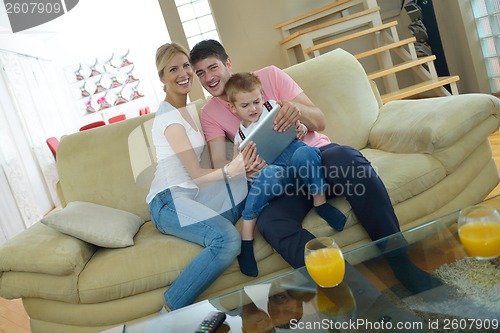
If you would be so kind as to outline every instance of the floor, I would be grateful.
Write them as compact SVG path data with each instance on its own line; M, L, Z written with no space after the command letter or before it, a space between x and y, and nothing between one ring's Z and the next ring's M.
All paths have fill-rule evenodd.
M492 134L489 138L491 146L493 153L493 157L495 160L498 168L500 169L500 131L495 132L497 133ZM500 195L500 185L499 185L490 193L489 197L497 195Z
M0 297L0 333L30 333L29 318L24 309L22 303L21 299L7 300Z
M0 333L30 333L29 318L22 305L22 301L20 299L8 300L0 298ZM499 131L490 136L490 141L493 152L493 156L499 168L500 168L500 131ZM489 197L496 195L500 195L500 184L491 193Z

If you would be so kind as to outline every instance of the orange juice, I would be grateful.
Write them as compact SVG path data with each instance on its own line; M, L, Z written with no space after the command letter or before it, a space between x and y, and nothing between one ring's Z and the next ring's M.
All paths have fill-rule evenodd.
M500 255L500 223L490 222L480 222L476 223L468 223L460 227L459 232L459 237L463 246L469 255L479 258L492 258Z
M328 298L322 290L323 289L318 289L316 296L316 303L318 311L324 314L326 314L330 316L334 316L338 314L339 310L339 309L338 305ZM331 289L335 289L337 288L333 288Z
M307 270L315 282L322 287L332 287L337 285L342 282L345 271L345 263L340 249L336 248L323 248L314 251L306 255L305 262Z
M354 297L347 283L342 283L334 288L318 288L316 296L316 307L318 311L330 317L335 317L341 315L352 313L356 306Z

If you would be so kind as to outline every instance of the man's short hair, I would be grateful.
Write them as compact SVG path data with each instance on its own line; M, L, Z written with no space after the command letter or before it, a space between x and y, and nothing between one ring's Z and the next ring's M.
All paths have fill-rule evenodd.
M215 57L219 60L224 63L228 60L228 56L224 48L221 43L215 40L209 39L211 40L204 40L196 44L192 49L190 53L190 57L192 65L194 65L198 62L207 58L211 57Z

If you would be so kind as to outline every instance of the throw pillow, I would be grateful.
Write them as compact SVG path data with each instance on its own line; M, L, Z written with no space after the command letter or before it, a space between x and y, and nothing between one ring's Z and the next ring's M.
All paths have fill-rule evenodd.
M40 222L63 233L77 238L89 243L102 247L109 248L117 248L130 246L134 244L133 238L141 226L145 221L134 214L121 210L92 203L86 202L75 201L67 204L65 208L59 211L53 213L45 217Z

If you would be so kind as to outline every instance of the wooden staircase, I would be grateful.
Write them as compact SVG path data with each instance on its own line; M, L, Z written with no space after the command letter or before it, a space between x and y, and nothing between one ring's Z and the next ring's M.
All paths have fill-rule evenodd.
M379 69L367 74L369 79L382 84L385 92L381 97L383 103L399 99L407 98L426 92L431 91L438 96L458 95L456 84L460 77L454 76L438 77L434 65L435 55L418 58L414 43L417 41L414 37L400 40L397 31L398 21L383 23L380 13L380 8L375 0L339 0L332 3L277 25L273 28L280 30L283 37L280 44L284 51L287 64L291 65L318 56L335 48L340 47L351 53L359 60L374 56ZM403 88L397 74L404 71L412 71L420 82ZM350 51L349 42L362 37L371 38L371 43L364 43L365 50L360 53L358 49ZM444 87L449 86L450 91Z

